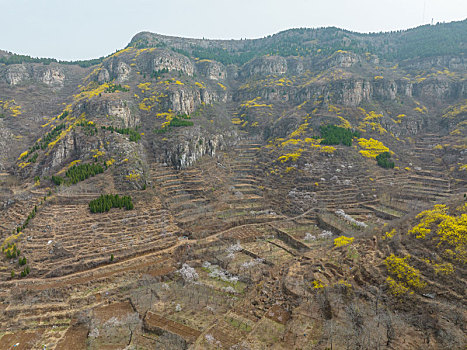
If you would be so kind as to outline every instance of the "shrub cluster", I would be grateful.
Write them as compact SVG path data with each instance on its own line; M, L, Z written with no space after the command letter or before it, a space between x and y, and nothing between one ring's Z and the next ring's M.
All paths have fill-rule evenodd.
M56 126L42 138L40 145L37 148L45 149L51 141L57 138L61 132L65 127L65 124L60 124ZM34 149L37 146L33 146Z
M97 135L98 131L98 130L93 122L89 121L90 122L83 121L82 122L78 124L78 125L82 127L83 132L88 136L92 136Z
M153 72L152 75L152 77L156 79L161 76L169 72L170 71L166 68L164 68Z
M352 130L336 126L337 125L327 125L320 127L321 138L322 138L321 144L328 145L335 145L342 144L347 146L351 146L353 137L359 137L360 135L358 131L353 132Z
M23 270L22 272L21 270L21 277L25 277L30 273L30 269L29 266L26 266Z
M64 183L64 178L60 177L62 176L57 176L53 175L52 178L52 182L57 186L59 186Z
M124 196L120 197L118 194L114 195L110 194L105 194L107 195L102 195L98 198L90 201L89 206L91 213L100 213L109 211L112 208L124 208L127 210L132 210L134 207L132 200L130 196Z
M38 153L35 153L29 157L27 161L33 163L35 163L37 159L38 155Z
M16 230L17 232L18 233L23 230L28 226L30 220L34 218L36 216L37 210L37 206L35 205L33 209L28 215L28 216L22 226L18 226Z
M171 130L174 127L176 127L193 126L195 124L189 119L191 119L189 115L185 114L179 114L171 119L167 125L162 125L164 126L159 129L155 129L154 132L158 134L162 134L167 132Z
M120 84L115 84L109 83L109 87L106 88L105 92L108 93L112 93L118 91L124 92L128 92L130 89L127 87L123 86Z
M394 163L391 159L390 161L391 156L390 152L384 152L376 156L377 163L380 167L387 168L394 168Z
M2 248L2 250L5 255L7 259L15 258L19 256L21 253L20 249L17 248L15 243L12 244L8 243L7 246Z
M65 175L69 179L72 184L76 184L77 182L82 181L88 178L104 172L104 169L101 164L77 164L79 165L74 165L67 170Z
M129 128L115 128L112 126L102 126L101 128L104 130L108 130L112 132L116 132L120 134L127 135L129 135L129 140L135 142L140 141L141 137L140 133L135 129Z

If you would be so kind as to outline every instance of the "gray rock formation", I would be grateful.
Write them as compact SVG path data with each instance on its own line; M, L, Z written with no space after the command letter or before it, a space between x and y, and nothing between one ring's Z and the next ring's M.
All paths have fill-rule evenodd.
M185 129L178 139L177 143L166 144L162 153L156 156L162 162L179 169L183 169L189 167L197 160L206 154L211 156L215 155L217 151L221 150L225 145L224 135L220 134L214 135L208 135L196 126L195 128Z
M252 60L244 65L240 74L244 77L249 77L257 75L261 76L272 75L279 75L287 73L287 61L284 57L276 56L264 56Z
M209 79L214 80L223 80L226 78L227 74L226 68L220 63L215 61L209 60L201 60L196 63L196 67L199 73L203 76Z
M0 67L0 80L2 80L8 84L13 86L30 81L43 83L52 87L62 87L66 77L64 71L64 69L57 64L44 65L40 64L15 64Z

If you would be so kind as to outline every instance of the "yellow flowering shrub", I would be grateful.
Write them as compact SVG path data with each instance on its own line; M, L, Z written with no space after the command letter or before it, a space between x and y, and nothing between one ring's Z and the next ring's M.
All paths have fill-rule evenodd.
M409 293L409 288L408 288L402 283L396 281L392 278L389 275L386 280L387 285L388 284L390 292L396 297L400 297L408 293ZM410 291L410 294L413 294L413 291Z
M15 117L19 116L21 113L21 106L17 104L15 100L13 99L11 100L4 101L0 100L0 114L7 115Z
M292 161L296 161L301 155L303 151L303 149L298 149L296 152L292 153L288 153L279 157L278 160L282 163L284 163L290 160Z
M351 288L352 286L352 284L347 281L346 281L342 279L338 280L337 284L343 286L348 287L346 288Z
M90 151L93 153L93 158L96 158L97 159L102 156L105 155L105 151L100 150L96 149Z
M81 92L73 96L75 101L79 101L87 99L88 100L105 92L110 86L108 83L104 83L100 85L99 85L95 82L90 82Z
M389 274L397 279L401 283L405 286L411 288L418 289L422 289L426 286L425 282L421 280L420 271L413 267L408 264L407 261L410 257L408 254L405 258L400 258L392 254L386 258L384 262L387 268Z
M337 126L344 128L349 129L353 128L352 127L351 124L348 120L343 117L338 115L337 117L341 120L342 123Z
M148 90L151 84L151 82L148 82L144 83L140 83L137 87L144 92L144 90Z
M352 243L354 241L354 237L351 237L341 236L334 239L334 246L336 247L340 247L345 246Z
M301 124L298 129L291 133L290 136L291 137L293 138L298 136L304 133L305 133L306 130L309 124L306 122L302 124Z
M18 164L19 169L20 168L24 168L29 165L30 165L30 162L22 162Z
M138 108L141 110L146 111L150 111L153 106L149 105L146 104L147 101L145 101L146 99L147 98L143 99L143 101L138 104Z
M267 105L268 104L262 104L258 103L261 99L261 97L257 97L252 100L248 101L247 101L242 104L241 103L241 107L249 108L258 107L267 107L272 108L272 106L271 104Z
M330 106L329 104L328 109L329 112L338 113L340 112L340 109L338 107L331 105Z
M138 180L139 179L141 175L140 174L133 171L131 173L125 176L127 180L134 181Z
M326 153L330 154L335 152L336 150L336 148L332 146L320 146L320 148L319 148L321 153Z
M369 129L379 132L379 134L383 134L387 133L387 129L383 128L379 120L384 116L373 111L368 112L370 113L365 113L365 116L362 122L360 122L358 128L361 132L366 132L368 128Z
M464 100L464 101L458 104L451 107L443 114L442 118L444 118L453 119L462 114L467 113L467 99Z
M415 107L413 110L418 112L424 114L427 112L427 108L424 106L420 106L422 107Z
M432 210L426 210L418 214L416 218L421 220L418 224L408 231L408 234L416 235L416 238L420 239L424 239L431 231L430 226L434 223L442 220L447 217L447 210L446 205L435 205Z
M314 280L313 283L313 288L315 289L319 289L324 288L324 287L323 283L319 280Z
M390 152L389 148L388 148L381 142L372 138L369 139L361 138L357 140L360 146L364 150L360 150L360 155L361 153L364 157L371 158L375 158L380 154L384 152Z
M390 231L386 232L385 233L382 238L383 240L387 239L391 239L395 236L396 232L395 228Z
M21 154L18 159L19 160L20 160L28 155L28 151L26 151L22 153Z
M14 244L23 234L23 232L21 230L19 233L10 235L6 238L5 239L2 244L1 249L4 250L8 245L9 244Z
M459 216L448 216L441 221L438 226L438 237L440 242L444 242L453 247L457 249L461 249L465 252L467 245L467 214L463 214Z
M281 146L284 147L288 146L289 145L295 145L300 144L304 141L300 139L292 139L294 138L287 140L281 143Z
M125 53L129 53L135 50L135 48L130 46L126 48L118 51L109 57L117 57L122 54Z
M454 266L451 264L453 263L446 262L448 263L434 264L433 263L433 267L434 269L436 274L450 275L450 274L454 273Z

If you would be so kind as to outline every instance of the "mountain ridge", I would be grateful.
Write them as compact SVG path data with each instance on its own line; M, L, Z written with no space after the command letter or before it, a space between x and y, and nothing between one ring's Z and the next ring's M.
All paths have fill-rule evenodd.
M249 39L204 39L166 35L145 31L139 32L134 35L126 47L133 45L141 45L140 38L148 36L156 38L164 42L167 41L188 42L194 44L200 44L209 45L209 43L228 44L232 43L246 45L246 43L255 43L263 41L267 39L281 39L282 36L286 36L300 32L324 32L328 31L363 37L370 37L402 35L409 35L414 32L420 31L427 29L435 31L442 27L452 29L448 36L453 34L454 27L462 27L455 30L460 29L461 33L467 33L467 19L459 21L454 21L446 23L438 23L434 25L427 24L407 29L383 32L365 33L352 31L337 27L299 28L293 28L281 31L261 38ZM98 58L94 58L68 61L64 60L59 60L52 57L46 57L36 58L26 55L17 54L4 50L0 50L3 57L8 56L17 56L20 58L13 62L18 63L33 62L55 62L65 64L76 64L80 62L93 62L97 63L104 58L112 54ZM459 40L463 47L461 53L465 55L467 48L465 40ZM11 64L11 61L3 60L0 63ZM461 38L465 38L464 34Z

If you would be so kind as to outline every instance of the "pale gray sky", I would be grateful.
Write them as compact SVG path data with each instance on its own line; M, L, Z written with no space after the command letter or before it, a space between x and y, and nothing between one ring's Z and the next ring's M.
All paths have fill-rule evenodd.
M0 24L0 49L33 56L50 57L66 60L96 58L113 52L125 46L135 34L141 31L148 31L170 35L200 38L224 39L257 38L291 28L333 26L360 32L399 30L432 22L461 20L467 17L467 0L276 0L56 0L0 0L1 17Z

